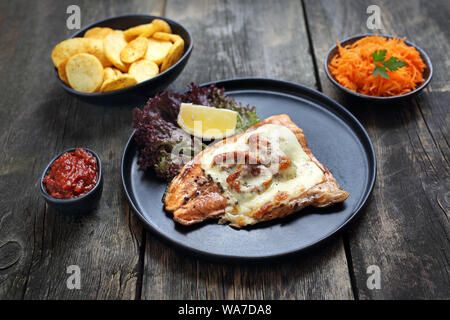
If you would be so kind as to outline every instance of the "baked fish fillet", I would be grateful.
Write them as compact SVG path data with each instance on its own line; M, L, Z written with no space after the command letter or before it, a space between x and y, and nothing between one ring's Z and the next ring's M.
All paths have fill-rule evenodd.
M189 225L201 222L206 219L219 218L221 223L227 223L238 228L243 226L286 216L307 206L324 207L344 201L350 195L340 187L329 170L317 160L309 148L302 130L291 121L288 115L282 114L268 118L237 135L211 145L194 157L169 184L163 199L165 210L173 213L174 220L184 225Z

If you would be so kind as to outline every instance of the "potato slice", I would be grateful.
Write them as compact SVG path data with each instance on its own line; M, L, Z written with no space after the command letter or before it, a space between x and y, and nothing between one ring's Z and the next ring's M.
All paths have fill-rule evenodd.
M139 36L144 33L147 29L152 28L150 23L146 24L144 24L133 27L130 28L124 31L124 36L126 41L131 41Z
M148 45L148 39L140 36L139 37L135 39L128 43L126 47L122 50L120 54L120 58L123 62L128 63L132 63L138 60L145 55Z
M114 30L108 27L95 27L86 31L84 35L84 38L91 38L103 40L106 36L113 32L114 32Z
M151 25L154 27L146 29L145 31L141 36L147 37L151 37L155 32L159 32L172 33L171 27L170 26L166 21L159 19L154 19L151 23Z
M104 82L107 80L114 79L124 74L119 70L113 67L107 67L109 68L104 68Z
M101 87L100 91L103 92L107 92L122 89L136 84L137 82L136 78L134 76L126 74L122 74L124 75L119 76L114 79L110 79L104 82Z
M98 90L102 84L104 75L103 67L99 60L93 55L85 53L80 53L69 58L66 64L66 72L68 81L71 87L75 90L82 92L90 93L94 92Z
M130 65L130 67L128 71L129 74L135 77L138 82L141 82L151 78L155 76L159 73L159 69L158 65L154 62L149 60L139 60Z
M105 37L104 41L105 54L108 59L115 67L124 72L127 72L128 67L125 63L121 61L120 56L121 51L127 46L127 42L125 40L123 32L119 30L115 30L114 32Z
M119 76L123 74L121 71L115 68L113 68L114 71L116 76Z
M151 23L139 25L128 29L124 31L125 40L130 41L138 37L138 36L151 37L154 33L159 31L163 32L172 33L171 28L169 24L163 20L159 19L154 19Z
M114 69L110 67L106 67L108 68L104 68L104 80L102 81L107 81L107 80L116 78L117 76L115 69Z
M168 53L161 63L160 72L162 72L168 69L180 59L183 54L184 50L184 41L179 35L162 32L156 32L153 36L153 38L160 40L173 42L173 44L170 48Z
M85 39L79 38L71 38L73 39L68 39L61 42L56 45L53 49L51 55L52 61L57 69L62 63L66 62L68 58L75 54L85 52L86 48L85 47Z
M152 37L155 39L165 41L170 41L173 43L177 42L178 41L182 41L184 46L184 40L179 35L165 32L157 32L152 35Z
M62 63L61 63L57 69L58 71L58 75L61 81L67 85L70 86L70 85L67 78L66 69L67 60Z
M148 47L145 55L145 59L150 60L154 62L159 65L161 64L163 60L167 55L171 46L172 46L172 42L152 38L148 39Z
M97 57L105 68L112 65L106 57L103 46L103 41L99 39L85 38L72 38L63 41L56 45L52 51L51 57L54 64L57 69L61 63L62 63L72 56L79 53L88 53L93 55Z
M161 72L165 71L166 70L176 63L182 56L184 51L184 42L182 39L177 41L171 46L167 55L163 60L161 64L160 71Z

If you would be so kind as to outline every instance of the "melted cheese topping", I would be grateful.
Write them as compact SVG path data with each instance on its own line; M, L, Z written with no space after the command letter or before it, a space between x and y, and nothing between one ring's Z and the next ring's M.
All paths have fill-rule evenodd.
M245 133L234 142L230 142L214 147L205 149L201 157L201 165L206 174L223 188L228 204L222 221L228 221L232 224L241 226L256 223L263 214L269 212L279 205L287 203L291 200L298 197L310 188L324 181L325 177L323 172L310 158L304 151L293 132L283 125L266 124L253 131ZM230 154L238 154L242 157L228 157L225 163L217 163L217 159ZM258 143L265 140L266 144L256 145L248 142L257 136ZM244 158L243 154L251 156Z

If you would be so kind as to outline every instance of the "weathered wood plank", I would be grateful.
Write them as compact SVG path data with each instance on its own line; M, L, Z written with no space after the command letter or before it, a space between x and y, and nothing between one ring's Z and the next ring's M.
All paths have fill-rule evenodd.
M195 41L193 54L185 70L172 86L171 90L184 90L191 81L198 83L235 77L260 76L294 81L311 86L315 85L314 71L308 43L301 4L297 1L226 1L174 1L168 0L165 12L167 17L177 20L191 30ZM332 244L317 250L307 256L294 257L287 262L251 265L214 263L186 256L163 243L150 233L147 233L146 249L142 295L142 299L297 299L308 298L312 299L329 298L349 299L353 298L343 244L340 238Z
M337 99L352 111L366 127L373 141L378 162L377 182L370 200L360 220L347 234L359 298L365 299L378 298L386 299L397 298L450 298L449 260L450 256L449 197L450 184L449 165L449 146L448 142L450 117L446 109L450 98L450 89L447 82L450 69L449 46L450 30L448 1L330 1L305 0L305 6L316 60L319 67L320 84L326 94ZM337 92L326 78L323 68L323 61L328 50L336 41L355 34L371 32L366 28L366 7L376 3L381 9L381 16L384 29L380 32L402 36L422 47L429 54L434 66L434 78L425 92L412 101L384 106L375 106L348 99ZM367 278L366 270L369 265L378 265L381 270L381 290L369 290L366 284Z
M57 85L50 57L52 47L72 33L66 27L66 7L74 1L15 1L0 3L0 67L3 75L0 79L1 122L0 186L0 299L70 299L74 298L133 299L139 294L141 268L140 255L142 243L142 227L130 211L121 187L120 164L123 147L131 130L131 109L122 107L109 108L87 104L69 95ZM40 176L45 165L54 155L67 148L76 146L84 146L94 149L102 159L104 179L104 191L98 209L89 214L81 216L62 215L47 207L40 196L38 186ZM161 14L164 3L160 1L142 2L105 1L93 3L89 1L76 1L81 10L82 25L110 16L134 12ZM66 268L70 265L78 265L81 270L81 290L68 290L66 286Z

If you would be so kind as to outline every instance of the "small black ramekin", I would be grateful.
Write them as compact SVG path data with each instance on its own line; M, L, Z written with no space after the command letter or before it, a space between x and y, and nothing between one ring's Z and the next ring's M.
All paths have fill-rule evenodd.
M41 193L48 205L62 213L85 213L94 209L102 195L103 184L102 169L100 158L95 152L87 148L81 148L93 155L97 159L98 173L98 181L94 188L87 193L75 198L63 199L53 197L48 193L44 184L43 180L54 161L59 158L63 153L75 151L78 148L72 148L62 152L52 159L44 170L40 180L40 189Z

